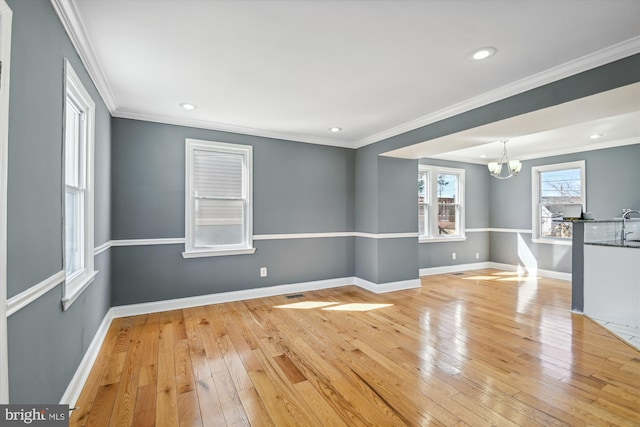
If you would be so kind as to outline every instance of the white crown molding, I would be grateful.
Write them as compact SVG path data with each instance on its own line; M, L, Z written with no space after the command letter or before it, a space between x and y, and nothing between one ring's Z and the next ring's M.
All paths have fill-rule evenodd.
M445 108L441 110L415 119L359 140L355 142L316 137L308 135L274 131L213 122L204 120L171 117L118 107L116 99L92 47L79 14L73 0L50 0L72 42L111 114L117 117L199 128L308 143L356 149L436 122L541 86L640 52L640 37L635 37L525 78Z
M229 124L220 123L204 120L174 117L129 109L119 108L111 113L115 117L138 120L174 125L226 132L284 140L345 148L354 148L352 142L326 138L315 137L307 135L284 132L273 131Z
M469 111L565 78L635 54L640 53L640 37L635 37L560 65L503 86L480 95L455 104L433 113L426 115L354 142L355 149L378 142L383 140Z
M98 59L94 52L77 9L73 0L50 0L53 7L88 73L111 114L117 109L117 102Z
M572 147L568 147L563 149L555 149L524 156L517 156L517 159L522 161L538 159L569 154L581 153L585 152L618 147L637 144L640 144L640 138L634 137L610 141L606 141L598 143L589 143L588 145L584 145ZM442 155L434 156L434 158L450 161L467 163L483 165L487 165L488 161L481 161L476 158L456 157L448 156L446 153Z
M7 300L7 318L13 314L39 298L58 285L65 281L66 275L64 269L51 276L39 283L12 297Z
M637 144L640 144L640 138L638 137L611 141L607 141L599 143L593 143L583 146L560 149L536 153L535 155L523 156L517 158L520 160L530 160L575 153L579 153L598 150L618 147Z

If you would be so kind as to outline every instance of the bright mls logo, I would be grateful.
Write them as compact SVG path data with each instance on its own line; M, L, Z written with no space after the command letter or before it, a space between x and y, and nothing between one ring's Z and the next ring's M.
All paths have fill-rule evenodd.
M0 427L26 426L47 427L69 427L69 405L23 405L11 404L9 405L0 405Z

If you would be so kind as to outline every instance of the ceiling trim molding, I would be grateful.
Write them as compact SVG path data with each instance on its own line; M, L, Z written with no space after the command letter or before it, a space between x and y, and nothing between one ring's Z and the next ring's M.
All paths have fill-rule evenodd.
M354 142L354 148L358 148L375 143L380 141L466 112L530 90L629 56L640 53L640 37L635 37L619 43L568 62L498 88L480 95L450 106L431 114L426 115Z
M157 114L150 114L145 112L129 109L118 108L112 113L113 117L123 118L147 121L165 124L183 126L226 132L284 140L345 148L353 148L353 144L349 141L343 141L326 138L313 137L308 135L265 130L227 124L218 123L205 120L171 117Z
M338 147L357 149L463 113L547 84L629 56L640 52L640 37L635 37L576 59L455 104L438 111L390 128L356 141L346 141L300 134L266 130L221 123L205 120L178 118L121 108L118 107L117 101L88 37L74 0L50 0L50 1L88 73L112 116L140 120L256 136Z
M50 0L53 7L90 77L108 109L112 114L117 108L117 102L103 70L86 33L85 28L73 0Z
M533 155L517 156L513 156L513 158L523 161L543 158L562 155L586 152L591 151L618 147L637 144L640 144L640 137L633 137L635 138L630 138L608 141L580 146L570 147L545 151ZM457 162L485 165L489 162L487 161L481 161L476 158L459 157L455 158L443 154L442 156L432 156L427 158Z

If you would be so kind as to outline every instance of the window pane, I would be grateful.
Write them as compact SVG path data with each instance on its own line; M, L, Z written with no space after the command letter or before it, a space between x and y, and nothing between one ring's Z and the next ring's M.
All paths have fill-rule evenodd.
M546 204L553 205L575 203L582 203L581 184L581 169L569 169L567 170L561 170L545 172L540 172L540 185L541 203Z
M72 189L67 189L65 193L65 261L67 278L84 269L84 250L83 246L84 238L84 225L83 221L84 215L84 196L83 192Z
M427 235L429 234L428 229L428 213L429 205L423 204L419 204L419 235L424 236L422 235Z
M195 247L205 247L219 245L227 245L242 244L244 241L244 202L241 200L211 200L195 199Z
M544 172L540 172L540 237L572 238L572 223L563 221L565 204L581 204L583 200L581 180L581 168L575 168Z
M70 186L81 187L80 177L81 163L81 116L79 111L75 105L67 98L65 114L65 183Z
M540 210L541 225L540 226L540 237L572 238L572 223L563 221L563 215L562 210L565 205L541 205Z
M195 186L196 196L219 197L243 197L243 187L242 183L243 175L244 155L240 154L207 151L203 150L194 150Z
M437 194L439 203L443 203L450 204L459 203L458 198L458 175L450 174L437 174Z
M439 204L438 209L438 235L455 235L459 234L458 219L458 209L457 205L451 204Z

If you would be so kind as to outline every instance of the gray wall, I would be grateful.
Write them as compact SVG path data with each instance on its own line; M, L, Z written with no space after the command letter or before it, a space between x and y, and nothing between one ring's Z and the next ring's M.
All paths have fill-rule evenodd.
M112 236L113 240L149 238L185 237L184 215L185 138L189 138L252 145L254 150L254 235L353 231L354 225L354 154L353 150L124 119L112 119L112 155L113 159L112 190L113 199ZM350 238L295 239L255 242L256 254L192 259L182 259L183 245L112 248L112 296L114 305L151 301L284 284L354 276L354 240ZM266 278L259 278L259 267L267 267L269 274Z
M110 116L75 52L49 1L45 0L6 0L13 12L13 20L9 125L8 214L8 298L33 286L63 269L62 230L63 185L62 168L64 82L63 59L68 58L96 103L95 226L95 244L101 244L110 239ZM65 313L61 311L61 286L56 287L41 298L9 317L8 326L10 401L14 403L55 403L59 401L98 327L110 305L110 262L109 253L97 256L96 269L100 272L93 283Z
M622 208L640 208L640 193L636 185L640 182L640 169L637 165L640 154L640 144L537 159L523 162L523 167L519 176L508 180L491 180L490 227L497 228L532 229L531 168L536 166L584 160L586 167L586 192L587 210L593 212L596 219L610 219L620 216ZM512 264L522 263L522 256L533 256L537 261L537 268L562 272L571 272L571 247L567 246L533 243L530 234L522 233L519 238L515 233L491 233L491 261Z
M464 169L465 171L465 229L483 229L489 227L489 212L490 208L489 201L491 178L487 172L486 166L474 164L441 160L428 158L419 160L419 164ZM489 232L483 231L481 232L466 232L467 240L462 242L439 242L419 243L419 260L420 268L427 268L465 264L490 261L489 242ZM452 259L452 253L456 253L456 260ZM480 258L475 258L477 253Z

